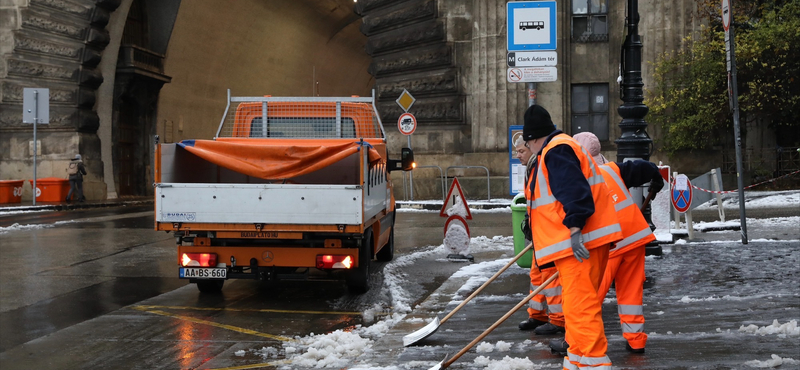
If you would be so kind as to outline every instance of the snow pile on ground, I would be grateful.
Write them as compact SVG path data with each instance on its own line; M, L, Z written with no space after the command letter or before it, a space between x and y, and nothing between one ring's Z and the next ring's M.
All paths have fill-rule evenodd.
M743 332L753 334L764 336L765 335L778 334L779 337L792 336L800 336L800 329L796 320L792 320L781 325L776 318L771 325L763 327L759 327L756 325L740 326L739 332Z
M260 350L256 351L263 359L275 359L279 357L279 352L277 348L271 347L262 347Z
M384 266L384 286L391 296L393 313L369 326L357 325L352 331L346 332L340 330L327 334L298 337L296 341L282 343L288 364L281 366L280 370L300 367L321 368L340 368L356 366L360 369L369 368L370 364L354 364L364 355L372 352L373 341L385 334L396 324L405 319L407 313L411 311L411 304L417 297L410 297L410 293L403 287L407 278L404 267L414 263L418 259L447 253L444 244L423 251L401 256ZM490 276L510 260L506 259L466 265L454 275L469 276L475 287L481 284ZM513 237L496 237L488 238L483 236L470 239L471 246L483 251L509 249L513 251ZM365 322L374 317L382 308L376 305L364 311ZM511 343L498 342L496 346L488 344L499 351L510 350ZM503 363L497 369L515 369L513 362Z
M488 278L498 271L510 261L510 259L500 259L496 260L492 260L479 263L475 263L462 268L450 277L455 278L467 277L468 279L454 295L450 304L458 304L465 298L486 282Z
M22 225L15 223L10 226L6 227L0 227L0 234L6 233L11 231L26 230L36 229L49 228L54 226L54 224L36 224Z
M722 299L717 297L697 298L691 298L688 296L683 296L679 301L683 303L699 302L706 301L714 301Z
M489 358L484 356L475 357L474 364L480 366L484 366L486 370L517 370L540 369L544 366L537 364L535 364L527 358L513 358L506 356L501 360L492 360Z
M498 341L495 345L488 342L480 342L476 348L476 353L492 353L496 348L498 352L505 352L509 351L513 343L501 341Z
M789 358L782 358L776 354L772 354L770 360L762 361L758 360L754 360L745 362L745 365L752 367L759 368L772 368L777 367L783 365L800 365L800 361Z
M324 368L343 368L348 366L355 359L372 350L372 341L362 337L358 334L341 330L338 330L328 334L312 335L305 337L297 337L297 342L284 342L283 346L288 356L296 351L298 346L304 347L305 352L298 356L293 356L291 366L285 368L305 367Z

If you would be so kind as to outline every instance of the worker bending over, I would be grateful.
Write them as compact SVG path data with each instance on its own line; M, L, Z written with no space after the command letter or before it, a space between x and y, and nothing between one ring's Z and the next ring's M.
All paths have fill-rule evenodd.
M645 280L645 246L655 238L644 216L628 190L628 188L641 186L650 181L649 191L653 196L664 187L664 181L656 165L650 162L641 160L628 161L620 163L607 162L600 152L600 141L593 133L583 132L576 134L573 138L588 150L598 164L614 199L618 218L622 229L623 237L610 252L609 259L598 293L601 300L606 296L612 283L615 282L618 309L623 337L627 340L626 349L634 353L644 353L647 337L644 331L643 300L643 284Z

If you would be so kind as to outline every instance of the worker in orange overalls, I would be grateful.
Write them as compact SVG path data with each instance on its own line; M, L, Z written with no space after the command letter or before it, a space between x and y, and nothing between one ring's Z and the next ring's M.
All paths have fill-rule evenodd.
M548 112L539 105L531 105L524 114L523 138L536 156L534 167L525 190L530 218L536 262L541 267L553 262L560 275L563 302L562 306L566 327L566 341L570 344L562 368L572 370L610 368L612 364L606 353L607 345L601 313L602 301L598 293L607 262L611 244L622 239L621 230L608 189L596 163L584 148L569 136L555 128Z
M558 277L530 300L527 310L529 318L519 324L519 330L533 330L537 335L564 333L564 319L562 309L561 286ZM525 142L520 135L514 143L517 158L526 166L525 186L533 169L534 157L529 147L525 146ZM535 290L556 272L555 268L541 269L534 263L530 271L530 293ZM526 240L526 245L531 242L532 237L531 233L529 216L528 213L520 226Z
M654 194L663 189L664 181L656 165L648 161L638 160L619 163L609 162L600 153L600 141L594 134L587 132L577 133L573 138L588 150L598 164L615 201L615 206L622 230L623 238L610 253L607 267L598 293L601 299L606 296L612 283L615 282L618 310L623 336L627 340L626 349L634 353L644 353L647 337L644 331L643 300L643 285L645 278L645 245L656 239L648 223L627 188L641 186L650 181L649 191Z

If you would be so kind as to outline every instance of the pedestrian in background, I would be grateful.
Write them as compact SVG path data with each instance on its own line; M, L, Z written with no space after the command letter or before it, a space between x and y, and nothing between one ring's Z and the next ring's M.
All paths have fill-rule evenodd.
M525 189L530 217L536 264L543 266L553 262L560 275L563 302L562 306L566 327L567 356L562 364L565 369L578 369L609 368L613 365L606 354L607 346L601 313L602 303L598 293L605 269L611 244L622 239L621 229L606 185L595 161L582 146L569 136L556 129L548 112L539 105L531 105L524 114L523 138L537 158Z
M66 197L65 202L70 203L73 194L75 194L78 202L84 202L85 200L82 184L83 180L83 176L87 174L85 167L81 159L81 154L76 154L74 158L70 162L66 170L69 177L70 189Z
M641 186L649 182L649 191L654 194L663 189L664 181L656 165L647 161L635 160L618 163L612 162L599 166L615 202L615 206L622 231L623 237L610 252L607 266L598 293L601 300L605 298L613 281L617 297L618 313L627 350L634 353L644 353L648 334L644 332L643 297L643 284L645 280L645 245L656 239L641 211L629 192L628 188ZM601 146L599 140L593 133L581 132L572 137L588 150L598 164L606 159L600 153Z
M562 309L562 303L561 290L559 278L557 278L529 301L527 311L530 317L519 324L519 330L533 330L535 334L543 335L564 332L564 319ZM520 135L514 143L517 157L526 166L525 187L527 183L534 166L535 157ZM553 267L542 269L533 261L530 272L530 292L536 290L541 284L552 276L557 270ZM526 240L524 244L530 243L532 238L530 224L528 213L520 226Z

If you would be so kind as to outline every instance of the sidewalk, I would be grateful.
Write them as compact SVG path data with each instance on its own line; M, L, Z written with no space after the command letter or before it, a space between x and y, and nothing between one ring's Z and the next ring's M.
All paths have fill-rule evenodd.
M614 289L606 298L602 307L608 346L608 354L616 368L637 369L710 368L732 369L760 367L779 360L788 365L800 363L797 321L800 316L796 288L800 281L800 272L796 270L800 249L800 228L776 233L776 228L783 229L788 225L763 221L752 223L750 244L742 245L739 232L713 232L715 241L700 243L682 241L664 245L664 256L646 258L645 304L646 332L649 336L646 355L627 353L621 334ZM403 337L423 327L436 316L441 319L477 287L476 275L462 272L453 275L403 319L374 343L373 348L381 348L362 362L373 366L426 369L438 362L447 354L450 358L505 314L523 298L529 284L528 270L514 265L430 336L411 347L403 347ZM460 358L452 367L459 369L530 369L559 368L563 358L550 352L548 342L558 336L540 336L518 329L516 325L527 317L524 306ZM494 250L473 253L476 263L464 267L470 271L479 271L481 265L508 258L507 252Z
M85 209L108 207L113 207L125 205L136 205L153 204L153 196L141 196L139 197L129 197L112 199L87 201L80 203L70 202L72 203L60 202L39 202L35 205L31 204L31 200L27 200L23 203L13 204L0 204L0 214L5 214L19 212L42 211L63 211Z

